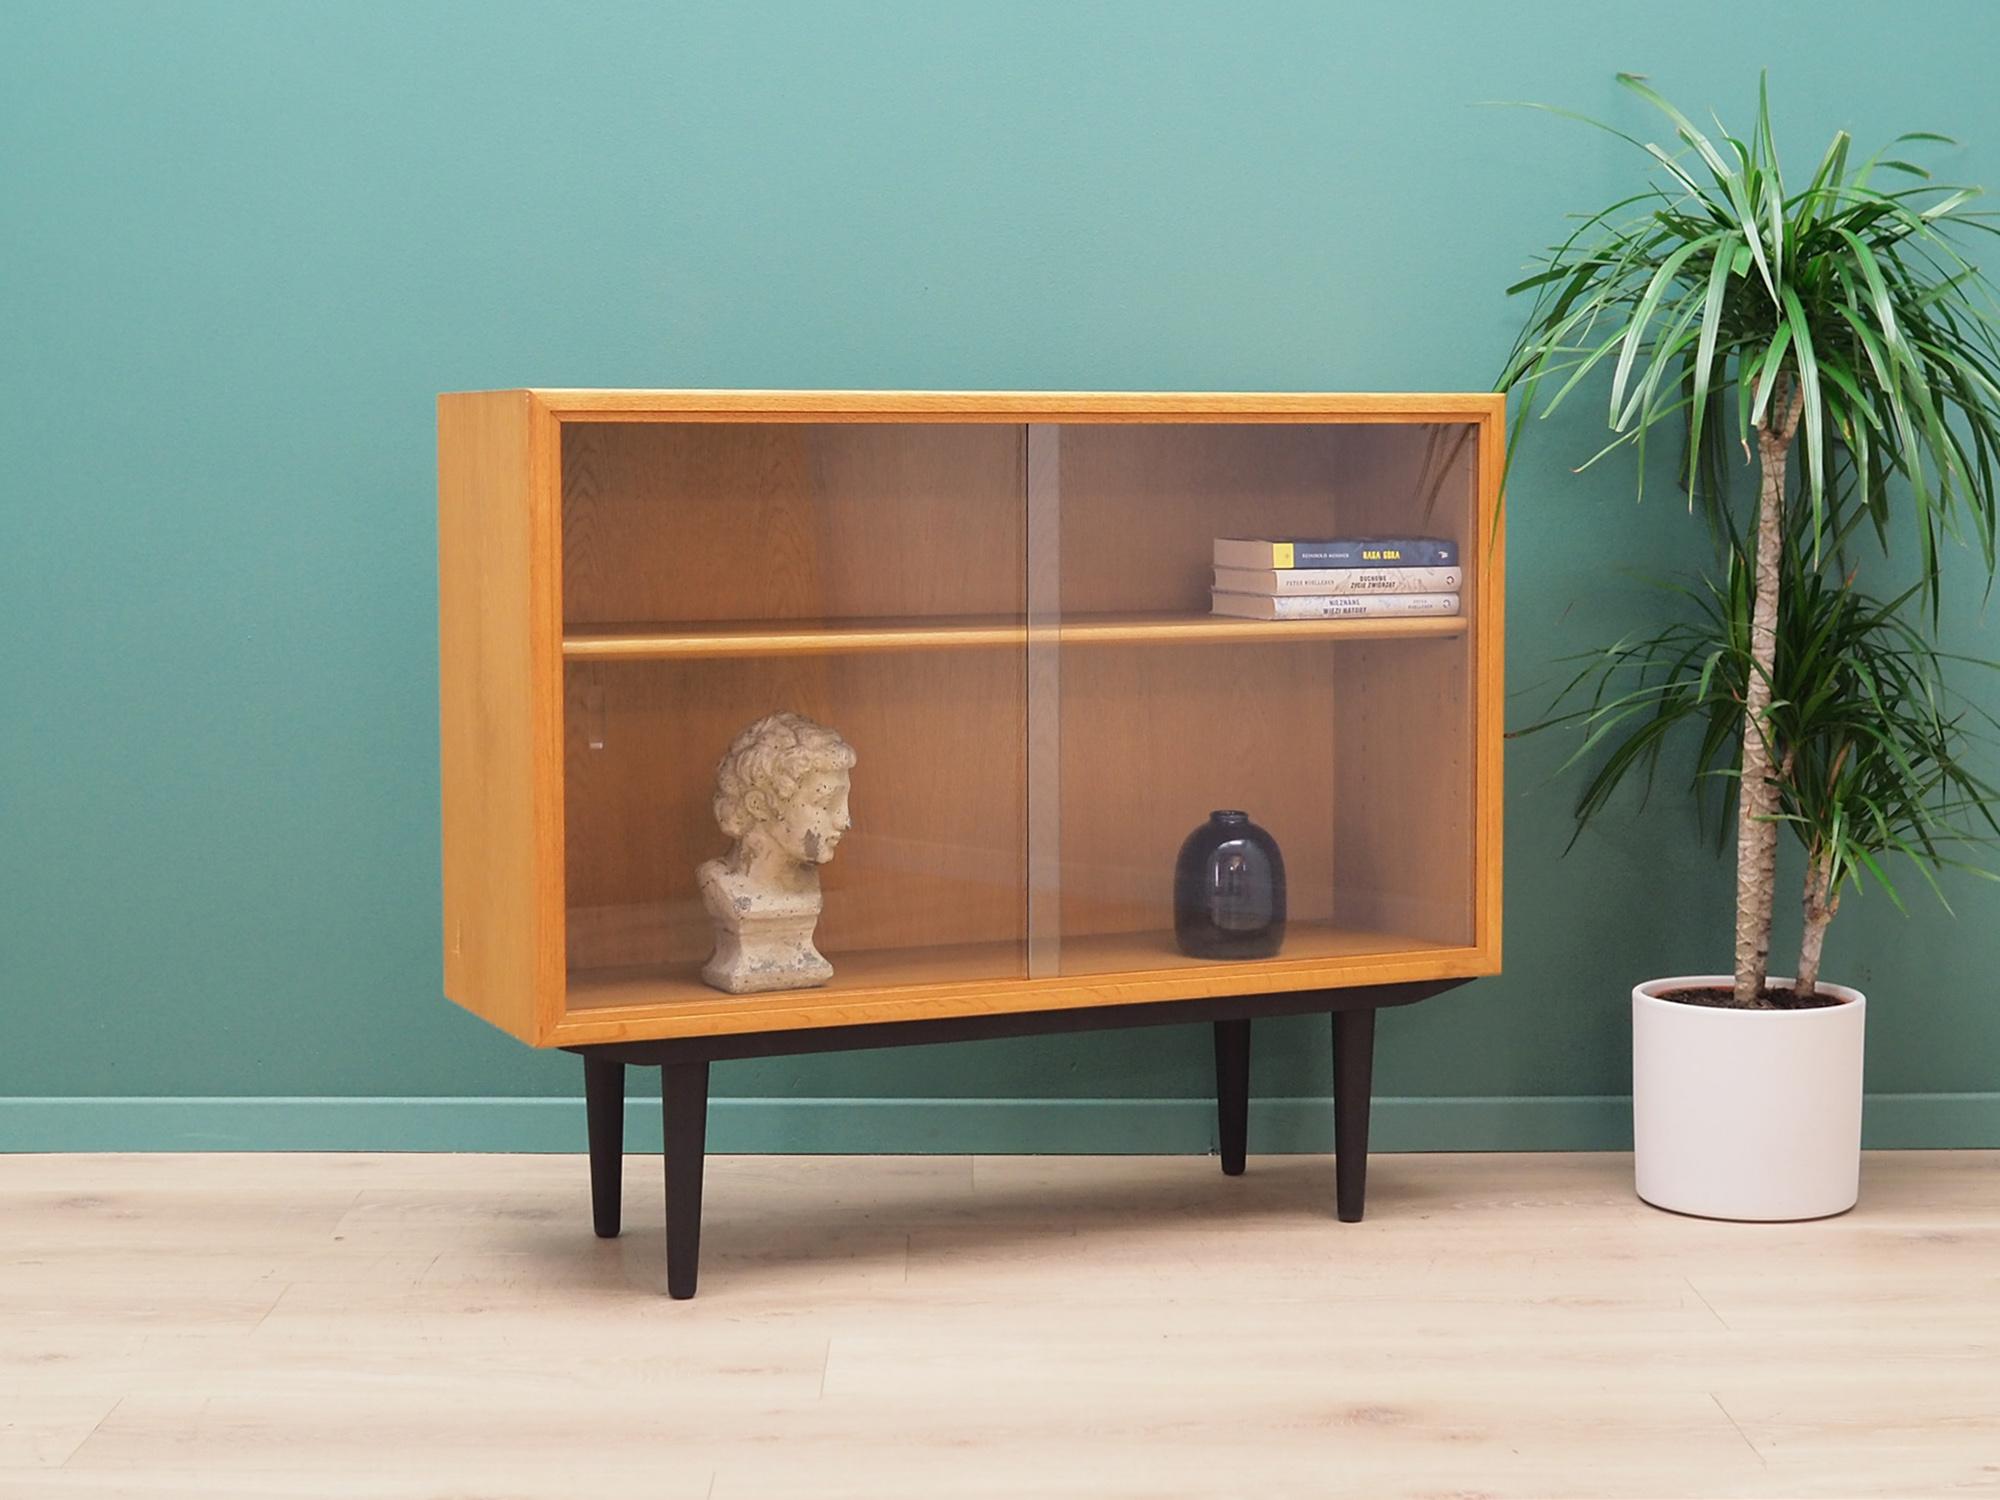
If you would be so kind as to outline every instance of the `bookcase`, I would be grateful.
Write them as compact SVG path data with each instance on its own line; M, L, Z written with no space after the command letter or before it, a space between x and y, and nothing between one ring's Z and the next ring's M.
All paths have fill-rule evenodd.
M1503 554L1499 500L1503 407L1498 395L1211 395L513 390L445 395L438 402L445 992L526 1043L584 1054L594 1131L613 1132L627 1063L667 1069L670 1234L675 1172L676 1083L705 1102L708 1062L729 1057L1178 1019L1216 1021L1219 1088L1255 1015L1314 1009L1352 1017L1499 969ZM745 724L783 708L829 725L853 745L852 830L827 866L817 941L836 971L824 988L730 996L702 983L711 933L693 871L726 847L711 810L716 760ZM1457 617L1263 621L1211 616L1207 594L1213 537L1419 534L1455 540L1465 575ZM1281 842L1291 917L1278 955L1245 963L1184 957L1173 939L1172 869L1179 842L1215 808L1243 808Z

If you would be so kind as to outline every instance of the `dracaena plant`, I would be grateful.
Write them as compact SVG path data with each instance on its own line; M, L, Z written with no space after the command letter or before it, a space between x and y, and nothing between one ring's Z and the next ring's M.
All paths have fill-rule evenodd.
M1748 505L1748 659L1740 718L1734 990L1738 1005L1766 1004L1782 763L1771 720L1787 534L1818 561L1832 537L1866 517L1886 546L1897 510L1907 511L1918 541L1921 583L1935 622L1941 542L1948 536L1974 539L1990 577L1995 559L1995 470L2000 460L2000 323L1991 288L1966 255L1966 230L1994 230L1970 205L1977 191L1935 183L1920 165L1882 151L1855 165L1846 132L1836 134L1804 187L1788 188L1779 165L1764 88L1747 142L1718 127L1712 137L1634 74L1619 80L1657 109L1671 132L1665 145L1615 131L1647 156L1646 187L1589 216L1509 293L1534 293L1534 305L1498 384L1520 393L1513 439L1533 412L1553 413L1570 395L1608 378L1611 440L1590 462L1630 445L1643 475L1647 437L1670 427L1682 441L1682 475L1691 504ZM1758 483L1740 502L1731 479L1754 455ZM1921 131L1900 137L1889 149L1947 141ZM1788 526L1788 508L1802 509L1802 527Z
M1885 602L1854 586L1853 578L1814 564L1805 527L1796 521L1787 529L1767 730L1775 752L1776 825L1791 828L1806 855L1797 993L1815 992L1826 931L1846 889L1870 877L1903 909L1892 870L1901 856L1943 900L1932 869L1948 865L1992 877L1965 854L2000 837L1994 789L1973 767L1982 753L1990 759L2000 722L1956 691L1947 668L1967 664L1938 650L1906 612L1921 586ZM1703 823L1722 836L1738 785L1738 756L1752 676L1753 556L1743 540L1729 544L1719 577L1669 587L1680 597L1680 617L1658 631L1574 658L1579 667L1556 700L1568 708L1522 732L1569 724L1584 732L1566 767L1597 759L1576 806L1579 830L1633 777L1650 791L1669 744L1686 741L1690 790Z

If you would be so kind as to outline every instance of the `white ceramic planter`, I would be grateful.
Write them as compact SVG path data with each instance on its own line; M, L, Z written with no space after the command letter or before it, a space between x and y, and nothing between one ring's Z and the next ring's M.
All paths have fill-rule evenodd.
M1858 1197L1863 1079L1865 999L1859 991L1822 983L1819 990L1842 1001L1839 1005L1796 1011L1753 1011L1696 1006L1655 998L1672 989L1731 985L1731 975L1657 979L1633 988L1634 1128L1638 1195L1658 1207L1711 1218L1768 1221L1808 1219L1851 1209Z

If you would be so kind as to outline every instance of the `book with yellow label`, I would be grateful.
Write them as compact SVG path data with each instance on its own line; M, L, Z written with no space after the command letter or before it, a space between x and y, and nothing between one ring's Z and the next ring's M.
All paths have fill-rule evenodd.
M1456 567L1460 561L1457 543L1445 538L1308 538L1215 538L1213 561L1216 568L1248 569L1424 567Z

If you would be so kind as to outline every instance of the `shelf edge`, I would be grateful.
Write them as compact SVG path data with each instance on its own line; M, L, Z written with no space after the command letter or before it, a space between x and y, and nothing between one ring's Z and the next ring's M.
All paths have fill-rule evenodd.
M853 654L880 652L1018 647L1053 636L1061 645L1168 645L1268 643L1292 640L1350 640L1441 639L1463 636L1470 626L1466 616L1369 619L1262 621L1195 615L1180 619L1103 620L1031 630L1027 625L896 627L844 629L750 629L703 633L634 631L565 635L561 644L564 659L580 661L685 659L711 657Z

